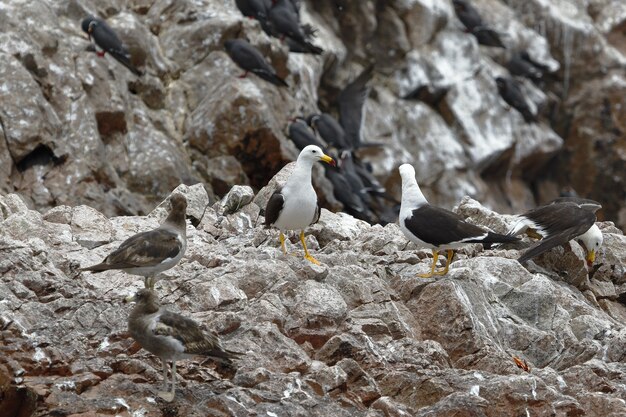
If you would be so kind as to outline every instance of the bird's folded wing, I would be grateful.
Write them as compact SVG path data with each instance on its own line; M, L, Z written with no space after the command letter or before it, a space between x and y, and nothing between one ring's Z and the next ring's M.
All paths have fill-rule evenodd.
M529 248L518 260L521 263L531 259L557 246L562 245L580 235L590 228L589 226L583 225L575 225L543 239Z
M269 226L273 224L277 221L281 211L282 211L284 204L284 197L281 193L280 190L276 190L272 195L268 201L265 212L265 225Z
M588 230L594 224L596 217L594 212L581 207L577 204L573 202L563 202L565 203L552 204L539 207L528 212L524 216L542 227L544 235L550 236L561 233L567 230L577 231L581 234ZM566 240L570 240L578 235L575 235Z
M192 354L205 354L219 347L219 342L218 337L210 333L204 333L200 328L197 323L190 319L174 312L166 311L160 315L153 331L155 335L167 336L172 337L180 341L185 346L185 353Z
M414 210L410 219L405 220L405 225L418 239L436 246L454 242L460 242L469 239L488 235L486 231L479 227L466 222L458 215L445 209L428 204Z
M339 108L340 122L351 142L352 147L356 148L360 145L361 139L361 129L363 122L364 104L370 91L366 83L371 79L374 66L370 65L352 82L341 91L337 99Z
M158 265L166 259L176 257L182 249L182 242L178 239L178 235L171 231L163 229L156 229L151 231L140 233L131 237L122 243L119 248L110 254L106 259L106 263L112 267L119 269L138 267L146 267Z

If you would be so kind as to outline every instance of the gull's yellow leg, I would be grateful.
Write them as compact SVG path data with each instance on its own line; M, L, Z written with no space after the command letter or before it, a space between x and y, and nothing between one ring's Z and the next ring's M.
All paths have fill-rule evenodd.
M318 261L309 254L305 241L304 235L304 231L301 231L300 236L300 240L303 246L305 254L304 258L313 263L320 266L320 262Z
M529 228L528 228L526 232L526 234L530 237L535 239L539 239L539 240L543 238L544 237L533 229Z
M279 238L280 240L282 250L285 255L287 254L285 243L285 237L281 230Z
M450 264L454 254L454 251L452 250L447 250L447 261L445 267L443 271L439 271L434 273L436 275L443 275L447 274L449 267Z
M423 278L429 278L433 276L435 268L438 258L438 251L434 250L432 250L433 255L433 259L430 273L422 274L417 274L418 277Z

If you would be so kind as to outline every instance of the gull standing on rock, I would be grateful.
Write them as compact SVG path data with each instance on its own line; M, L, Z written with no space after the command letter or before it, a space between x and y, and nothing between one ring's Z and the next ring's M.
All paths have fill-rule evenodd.
M453 212L429 204L422 193L415 177L415 169L409 164L403 164L398 168L402 179L402 198L399 219L400 227L406 238L420 246L432 249L433 259L430 273L417 275L423 278L428 278L434 275L445 275L448 271L455 249L470 243L482 243L486 248L495 243L504 243L518 241L517 237L490 232L467 222ZM447 260L444 271L435 272L439 250L447 250Z
M154 288L156 275L175 266L182 258L186 249L186 224L185 217L187 205L187 199L181 194L174 194L170 199L171 209L165 221L156 229L136 234L126 240L114 251L105 258L101 263L81 269L83 271L90 271L95 273L117 269L133 275L144 276L145 288Z
M307 124L306 120L301 117L297 117L293 119L288 128L288 136L300 151L309 145L315 145L321 148L325 148L325 145L316 135Z
M145 349L161 359L163 368L163 391L158 394L167 401L172 401L175 395L176 375L176 361L200 355L210 357L227 364L231 364L231 359L235 359L243 354L224 349L216 335L204 333L196 322L179 314L169 311L162 307L155 292L150 289L141 289L133 296L126 298L124 302L137 302L128 318L128 329L132 337ZM167 393L168 371L167 361L171 361L171 390Z
M265 212L265 227L273 226L280 230L280 239L282 251L286 254L284 230L300 230L300 240L304 249L306 259L315 264L320 265L318 261L309 254L304 238L304 228L314 223L319 219L320 209L317 200L317 196L311 181L311 173L314 162L321 161L335 165L334 159L324 154L320 147L313 145L308 145L300 152L294 168L285 185L274 192L268 201Z
M557 246L564 244L573 239L581 240L587 252L586 259L589 268L594 264L596 254L603 242L603 236L597 225L595 212L602 207L597 201L575 197L561 197L546 205L538 207L518 216L518 220L511 230L510 234L517 235L525 232L532 237L542 238L542 240L531 247L517 260L521 263L526 262L532 258Z

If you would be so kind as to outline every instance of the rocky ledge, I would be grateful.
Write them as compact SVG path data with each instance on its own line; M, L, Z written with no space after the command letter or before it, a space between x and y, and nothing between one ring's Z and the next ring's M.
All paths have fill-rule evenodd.
M225 372L210 362L179 361L179 388L174 402L166 403L155 394L161 381L159 360L134 344L125 327L129 309L121 300L144 284L142 279L115 270L96 275L79 272L78 267L96 262L131 234L156 226L166 209L159 207L146 217L107 217L88 206L59 206L43 214L29 209L16 194L0 197L0 349L0 415L5 416L299 416L626 416L626 308L617 300L626 287L626 236L610 223L600 223L606 244L594 267L588 271L581 247L574 243L544 254L525 268L515 260L521 248L484 250L477 244L459 252L448 275L434 280L415 277L429 268L428 252L408 244L396 225L372 226L342 213L336 214L323 210L320 221L308 231L307 243L323 266L316 266L302 259L299 243L287 243L296 256L281 254L276 231L263 229L259 200L248 186L236 186L220 201L211 206L203 186L177 188L188 196L188 248L185 258L156 285L163 302L219 334L227 348L246 353L234 372ZM502 232L511 218L490 211L466 197L456 211L473 222ZM514 356L529 366L527 370L515 366Z

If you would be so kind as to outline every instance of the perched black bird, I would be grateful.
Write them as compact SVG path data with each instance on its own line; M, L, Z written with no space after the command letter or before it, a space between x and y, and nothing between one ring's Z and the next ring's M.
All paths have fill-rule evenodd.
M246 72L240 78L246 77L248 72L252 72L261 78L272 83L273 85L288 87L287 83L277 75L275 70L264 58L260 51L243 39L231 39L224 42L226 51L234 62Z
M545 66L541 66L532 61L527 51L520 51L513 54L511 58L507 63L507 68L511 75L525 77L535 81L540 80L543 76Z
M419 86L403 96L402 98L406 100L418 100L423 102L433 107L438 106L442 99L444 99L449 90L449 87L438 87L431 85L425 84Z
M477 40L479 44L492 47L506 48L502 42L499 34L494 30L489 28L479 27L481 28L476 28L471 32Z
M308 116L307 120L310 126L318 132L321 137L327 144L336 148L339 150L344 150L351 149L351 146L342 127L336 119L331 115L327 113L322 113L320 114L315 114Z
M429 278L435 275L446 275L455 250L469 243L481 243L485 247L489 247L495 243L503 243L519 241L520 239L513 236L494 233L467 222L455 213L428 203L420 189L415 177L415 169L409 164L403 164L398 168L402 179L402 198L399 219L400 228L407 239L422 247L432 249L433 259L429 273L417 275L423 278ZM444 270L435 272L438 257L441 250L447 250L447 260Z
M537 123L537 118L535 114L533 114L522 92L520 85L515 79L499 77L495 79L500 94L504 101L521 113L527 123Z
M262 29L269 35L273 35L273 31L269 22L268 15L269 10L272 6L272 0L235 0L236 5L243 15L251 19L255 19L260 22Z
M300 12L299 10L300 10L301 1L299 0L289 0L288 4L289 3L290 3L292 7L294 12L299 16Z
M320 55L323 51L323 49L317 47L308 42L303 44L292 38L287 37L285 40L290 52L297 53L306 53Z
M370 65L353 81L346 86L339 94L337 98L337 102L339 110L339 121L345 132L347 140L349 141L352 149L358 149L362 146L361 131L363 122L364 104L369 92L367 84L372 77L374 66Z
M306 24L302 24L301 27L307 39L310 40L314 35L317 30L310 25ZM290 3L293 10L298 16L298 19L300 16L300 9L302 2L301 0L289 0L288 3ZM277 3L277 0L269 0L273 3Z
M389 194L387 194L386 190L369 169L366 168L359 160L355 160L354 169L361 179L368 193L391 199L395 201ZM353 157L354 160L354 154Z
M362 199L359 193L353 192L349 181L344 174L342 169L337 167L326 166L325 173L326 176L333 186L333 194L338 201L342 203L346 212L356 218L372 223L376 223L376 216Z
M102 57L105 53L109 53L110 55L136 75L139 76L143 75L143 72L136 68L130 61L131 56L128 50L110 26L104 21L93 16L89 16L82 21L81 26L83 31L88 34L89 40L94 42L98 55Z
M309 145L315 145L323 149L326 147L318 138L314 132L308 127L306 120L300 117L296 117L289 126L288 131L288 136L300 151Z
M307 34L300 24L298 10L290 0L273 0L273 5L268 14L269 20L273 29L283 37L289 39L290 49L292 45L297 49L315 54L321 54L323 49L311 44L309 40L314 30L307 26Z
M272 5L271 0L235 0L236 5L243 15L250 18L259 20L263 19L267 19L267 14Z
M453 5L456 15L470 33L474 28L480 27L484 27L485 25L480 15L477 10L473 7L465 0L453 0Z
M352 192L357 193L368 206L372 204L372 196L369 195L368 190L363 181L356 168L352 153L348 151L345 151L340 154L338 165L341 169L343 174L349 183Z
M542 238L542 240L529 248L518 260L522 263L557 246L562 245L573 239L581 240L587 252L586 260L589 267L593 265L597 252L603 244L603 236L600 230L595 224L596 220L596 211L602 208L601 204L593 200L576 197L560 197L545 205L536 208L517 216L517 221L508 234L517 235L525 232L531 236Z
M468 32L472 33L481 45L505 48L505 46L502 42L498 33L494 30L488 27L484 22L478 11L465 0L453 0L454 9L457 16Z

